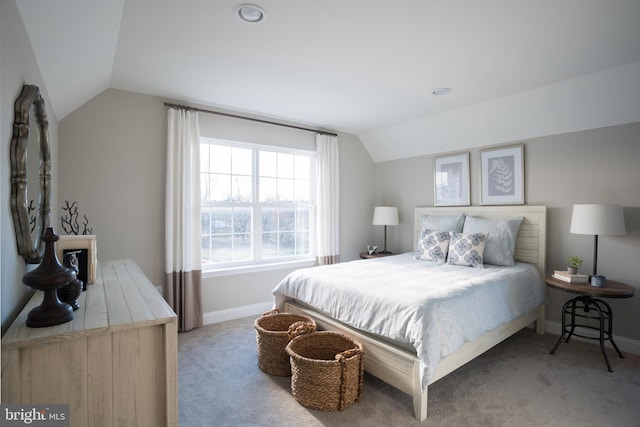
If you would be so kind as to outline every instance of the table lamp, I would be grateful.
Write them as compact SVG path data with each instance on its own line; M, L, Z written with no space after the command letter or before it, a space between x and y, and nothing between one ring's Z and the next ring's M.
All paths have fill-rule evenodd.
M387 251L387 226L390 225L394 226L399 225L398 213L398 209L395 207L387 207L385 206L381 207L374 207L373 225L385 225L384 238L384 250L379 254L391 254L391 252Z
M626 233L622 206L614 204L575 204L573 208L570 232L574 234L583 234L594 235L593 275L597 274L598 235L622 235Z

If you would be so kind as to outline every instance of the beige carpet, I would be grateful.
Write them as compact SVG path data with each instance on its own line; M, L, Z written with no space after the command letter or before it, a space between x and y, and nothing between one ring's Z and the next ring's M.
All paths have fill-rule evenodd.
M628 354L621 360L612 349L608 352L614 373L607 372L599 347L595 344L573 340L560 346L555 355L548 354L558 337L553 335L540 336L529 330L522 331L430 387L428 399L428 419L421 424L414 419L411 398L369 375L365 378L362 399L343 412L326 412L308 409L298 404L290 393L290 378L272 377L258 370L253 317L211 325L179 335L179 418L181 427L208 426L414 426L640 426L640 356Z

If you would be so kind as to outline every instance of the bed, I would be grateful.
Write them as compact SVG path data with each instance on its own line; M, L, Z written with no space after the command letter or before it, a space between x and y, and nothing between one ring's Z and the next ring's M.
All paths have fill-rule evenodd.
M423 229L436 223L464 214L468 226L474 221L499 222L519 218L511 262L499 268L486 264L489 252L485 250L484 268L461 267L414 259L414 252L369 260L363 260L299 270L288 275L274 290L276 306L284 311L307 315L315 319L320 328L342 332L361 341L365 347L365 370L375 376L413 397L414 416L421 421L427 418L427 387L535 321L536 332L544 334L545 294L543 278L545 273L546 206L493 206L488 207L420 207L415 209L414 226L414 249L424 236ZM468 314L460 314L469 307L479 307L479 314ZM450 276L456 277L455 287L447 285ZM321 297L318 289L326 289L329 296ZM377 318L370 315L371 310L383 315ZM384 289L385 281L392 290Z

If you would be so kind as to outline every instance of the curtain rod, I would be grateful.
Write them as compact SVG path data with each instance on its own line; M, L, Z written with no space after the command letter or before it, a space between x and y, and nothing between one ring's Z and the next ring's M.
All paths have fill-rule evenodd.
M312 132L317 133L334 136L338 136L336 133L328 132L292 125L254 118L216 111L209 110L200 108L164 102L164 106L179 109L189 110L194 111L224 116L234 118L262 123L290 128Z

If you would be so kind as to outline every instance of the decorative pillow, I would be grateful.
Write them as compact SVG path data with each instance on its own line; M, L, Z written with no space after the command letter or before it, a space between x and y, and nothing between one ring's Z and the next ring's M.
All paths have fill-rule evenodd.
M421 237L417 245L416 251L414 258L418 260L425 260L434 262L438 264L444 264L446 260L450 239L450 235L448 231L439 231L423 230Z
M421 230L430 230L445 231L462 232L463 226L465 219L465 214L463 213L457 215L434 215L420 214Z
M522 217L507 219L485 219L471 216L467 216L464 224L463 233L488 233L488 236L484 253L484 263L501 266L511 266L515 265L514 255L516 239L517 234L523 220Z
M478 268L484 268L483 261L483 254L487 238L487 233L473 233L469 234L450 232L450 245L447 260L447 264L467 266Z

